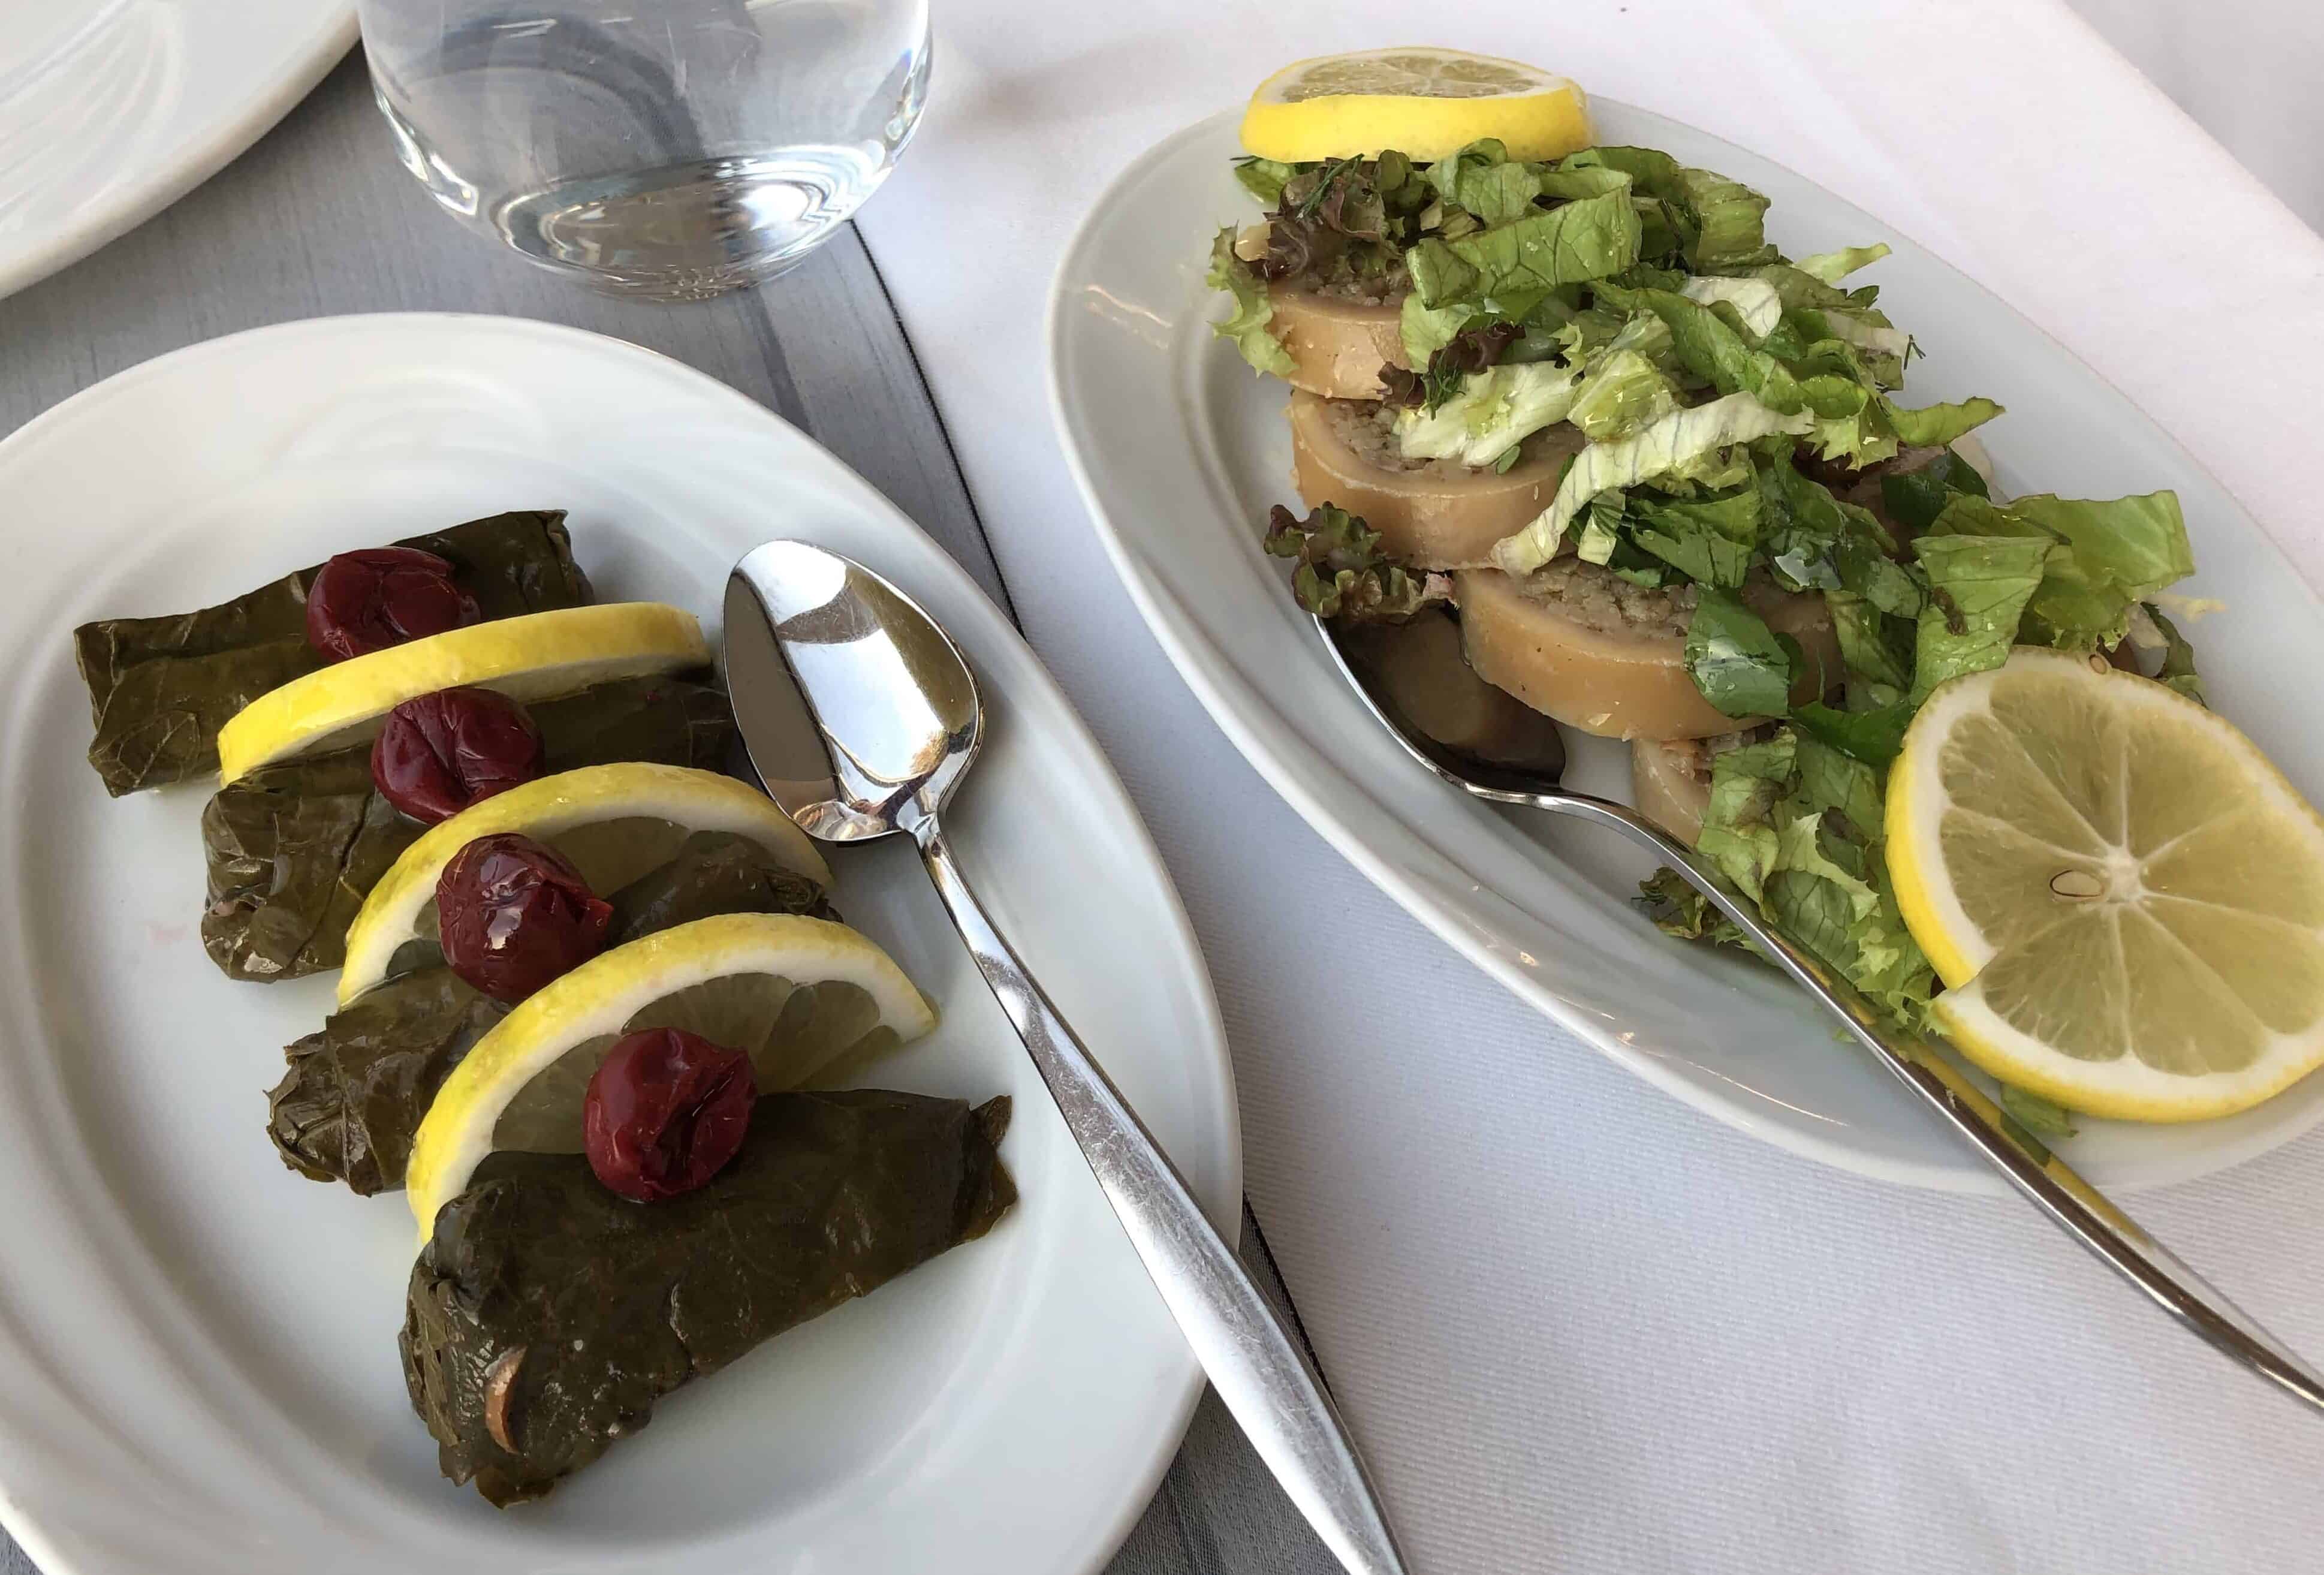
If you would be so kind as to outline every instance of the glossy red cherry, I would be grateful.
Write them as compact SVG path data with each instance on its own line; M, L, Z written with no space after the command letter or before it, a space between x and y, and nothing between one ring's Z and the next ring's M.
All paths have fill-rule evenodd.
M373 747L371 767L374 785L400 811L424 824L435 824L484 799L539 777L543 768L543 743L538 727L521 704L491 690L454 687L404 702L392 709Z
M306 612L307 640L327 661L344 660L475 623L480 616L476 602L455 582L451 563L434 554L410 548L379 548L337 554L321 568L309 589Z
M617 1042L587 1085L584 1112L585 1148L594 1172L608 1189L636 1200L652 1203L702 1187L735 1155L743 1141L757 1096L753 1069L747 1055L687 1031L665 1028L632 1033Z
M601 951L613 917L612 905L595 895L572 864L552 849L521 834L503 833L475 839L456 852L439 876L437 891L441 948L447 966L472 987L503 1002L519 1002Z

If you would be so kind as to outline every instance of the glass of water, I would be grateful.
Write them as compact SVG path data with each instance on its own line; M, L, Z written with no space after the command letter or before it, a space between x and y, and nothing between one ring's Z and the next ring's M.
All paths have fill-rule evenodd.
M930 53L927 0L357 0L364 44L377 96L405 165L445 209L541 264L614 291L665 299L697 299L767 280L795 264L853 213L881 183L908 141L925 100Z

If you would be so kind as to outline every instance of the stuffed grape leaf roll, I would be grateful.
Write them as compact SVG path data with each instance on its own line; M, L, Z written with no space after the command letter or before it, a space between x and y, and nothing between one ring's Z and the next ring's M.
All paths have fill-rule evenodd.
M502 1153L484 1161L468 1190L444 1206L412 1271L400 1344L410 1397L438 1443L441 1471L501 1506L540 1496L647 1423L661 1395L727 1365L762 1341L881 1285L954 1246L984 1234L1015 1201L1016 1189L996 1151L1010 1115L1006 1098L981 1106L885 1090L762 1095L737 1156L702 1188L663 1202L633 1203L604 1187L584 1156Z
M188 778L217 768L216 735L224 723L255 698L324 664L306 638L306 602L318 564L219 605L180 615L95 621L75 630L76 654L89 695L96 732L88 757L115 796ZM582 605L590 600L590 585L574 560L562 510L511 512L395 542L433 553L453 565L455 584L474 598L484 619L493 619Z
M361 1195L401 1188L412 1141L438 1090L471 1048L511 1008L471 987L447 968L435 967L392 978L331 1015L322 1030L286 1047L289 1072L269 1095L269 1134L287 1165L315 1181L342 1180ZM773 863L757 844L735 834L712 831L693 834L672 859L613 894L608 947L716 914L752 913L836 917L816 883Z
M200 927L205 950L229 977L274 983L340 966L346 931L371 889L426 828L401 815L374 787L367 746L264 766L217 792L205 809L201 822L208 867L208 903ZM528 708L543 737L545 774L628 760L720 770L735 737L732 712L723 690L706 683L650 677L607 683Z

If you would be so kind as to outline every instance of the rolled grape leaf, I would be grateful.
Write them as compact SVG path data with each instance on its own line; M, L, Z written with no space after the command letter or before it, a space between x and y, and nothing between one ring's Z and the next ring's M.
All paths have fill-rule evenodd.
M340 966L345 933L372 887L425 829L401 816L373 786L367 746L262 767L217 792L203 812L202 827L208 866L208 904L200 925L205 950L230 978L274 983ZM546 773L623 760L717 769L724 764L734 736L732 713L723 691L705 683L651 677L608 683L529 708L543 734Z
M288 1166L317 1181L342 1180L361 1195L401 1188L412 1140L436 1093L471 1048L510 1009L438 966L390 979L329 1017L322 1030L286 1047L289 1072L269 1095L269 1134ZM610 947L703 918L737 913L790 913L835 919L823 890L809 879L772 863L756 843L729 832L699 832L687 838L672 860L613 894Z
M319 565L301 570L228 602L182 615L97 621L75 630L76 654L90 699L96 732L88 756L114 796L182 780L217 768L216 734L224 723L256 697L323 665L305 639L306 598ZM580 605L591 599L588 581L574 561L562 510L505 513L395 542L437 554L452 564L456 580L489 620Z
M685 1383L724 1367L762 1341L872 1291L954 1246L984 1234L1015 1201L1016 1189L995 1149L1010 1117L1005 1097L981 1106L879 1089L761 1096L740 1153L705 1187L670 1200L641 1206L604 1188L583 1156L499 1153L483 1163L466 1191L444 1206L412 1272L400 1346L410 1401L438 1443L440 1470L500 1506L538 1496L649 1422L656 1402Z

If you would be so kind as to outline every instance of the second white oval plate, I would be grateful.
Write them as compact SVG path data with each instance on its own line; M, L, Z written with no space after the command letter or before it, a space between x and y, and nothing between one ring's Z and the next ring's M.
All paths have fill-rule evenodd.
M801 536L861 559L904 587L949 627L977 670L990 711L985 749L947 820L999 920L1231 1236L1241 1175L1231 1075L1211 987L1177 898L1119 780L1032 653L961 569L856 475L760 405L676 362L615 340L511 319L384 315L290 324L205 344L134 368L69 401L0 444L9 585L0 638L13 687L5 714L0 886L14 914L0 959L0 1515L49 1575L286 1575L492 1569L504 1575L849 1571L851 1575L1080 1575L1102 1562L1152 1494L1200 1390L1191 1357L907 846L833 849L842 913L889 949L944 1011L937 1033L866 1070L867 1081L933 1094L1016 1098L1005 1150L1023 1201L992 1234L673 1394L645 1431L538 1504L503 1513L438 1477L433 1444L406 1400L396 1348L412 1237L401 1194L363 1199L286 1171L266 1140L264 1091L282 1072L281 1046L322 1021L333 977L262 987L226 981L201 953L200 785L110 801L83 759L90 725L69 635L86 618L169 612L213 602L337 551L513 507L567 507L577 557L604 598L672 600L714 628L730 564L767 538Z
M1203 283L1212 236L1258 213L1232 176L1237 115L1200 123L1148 151L1100 196L1056 273L1049 320L1052 395L1067 456L1118 570L1161 644L1221 727L1292 806L1392 897L1517 994L1642 1077L1729 1123L1790 1150L1870 1176L1954 1191L1998 1191L2001 1182L1768 969L1667 940L1630 903L1650 866L1618 839L1573 823L1489 808L1443 785L1405 755L1348 690L1259 541L1269 505L1294 502L1282 383L1257 376L1206 327L1220 303ZM2172 486L2183 501L2200 572L2183 590L2225 600L2232 611L2190 627L2212 702L2250 733L2311 800L2324 801L2324 731L2311 725L2309 675L2324 669L2324 608L2253 520L2157 426L2068 352L1982 288L1854 207L1772 162L1667 118L1600 99L1591 105L1602 141L1653 146L1742 181L1770 197L1769 236L1793 255L1886 239L1895 253L1862 276L1929 354L1911 372L1912 403L1988 394L2010 411L1983 431L2008 490L2103 497ZM2324 1076L2236 1117L2181 1128L2089 1121L2061 1150L2095 1182L2126 1189L2196 1176L2264 1152L2324 1119ZM1627 752L1571 733L1572 786L1628 799Z
M352 0L0 0L0 297L63 267L166 207L248 147L309 90L355 42L356 23Z

